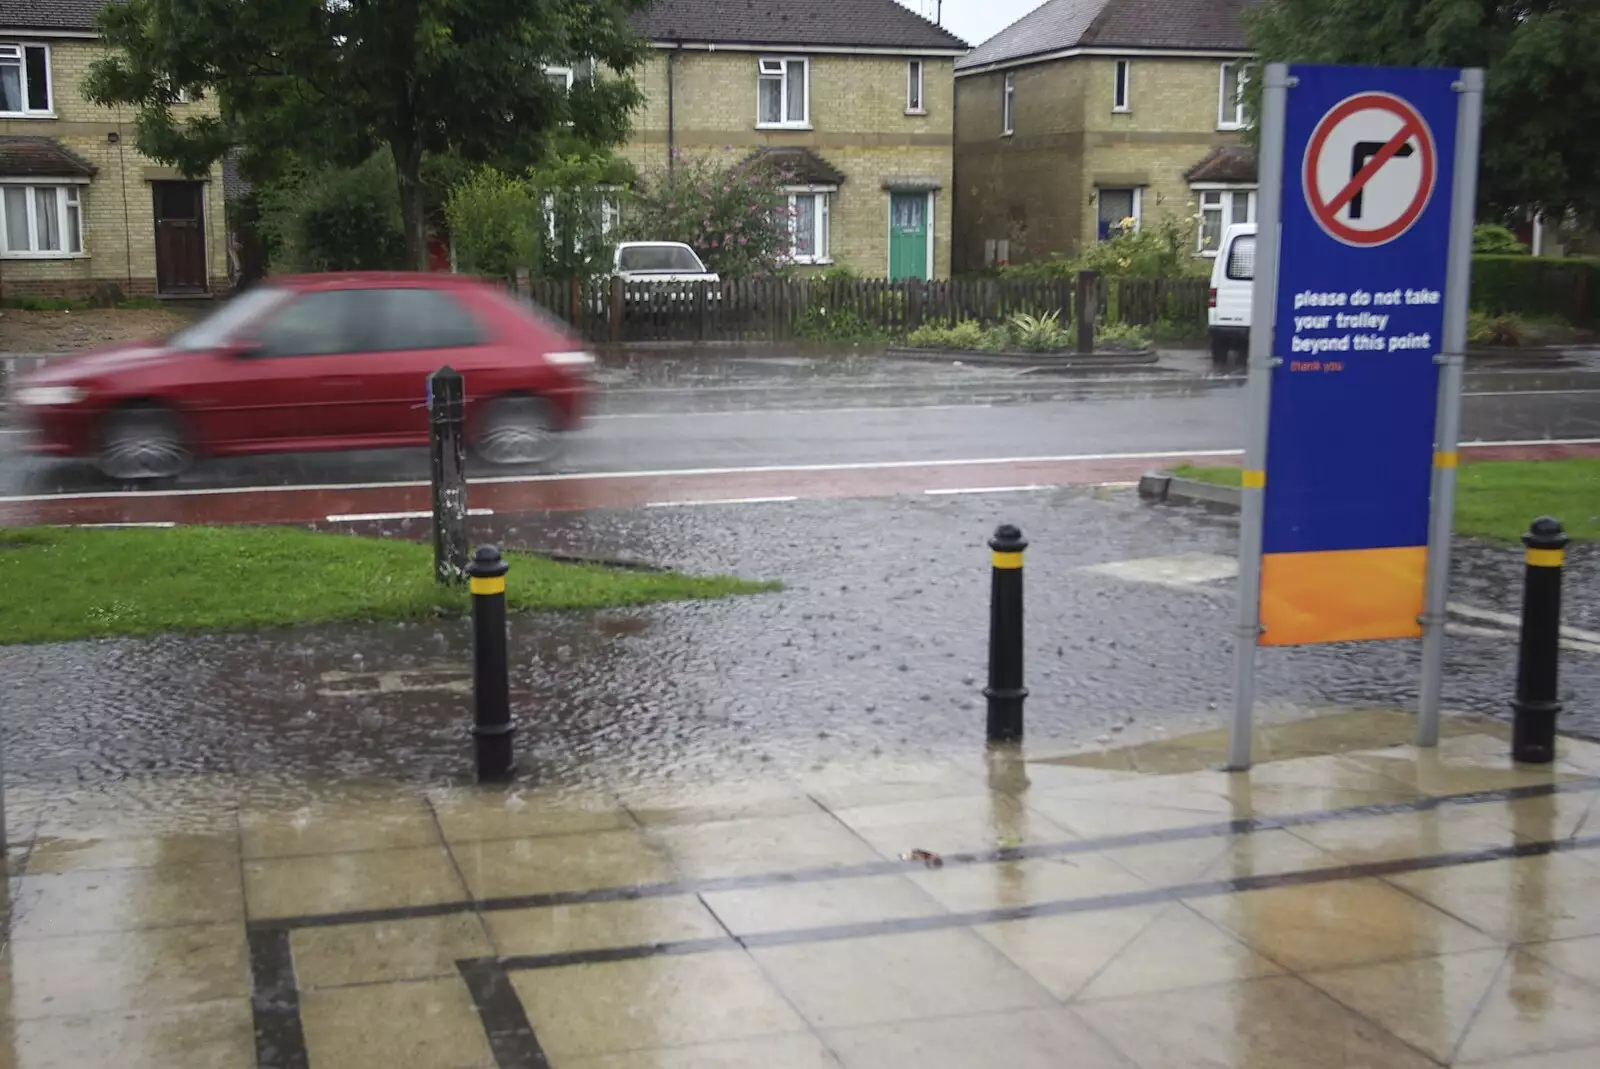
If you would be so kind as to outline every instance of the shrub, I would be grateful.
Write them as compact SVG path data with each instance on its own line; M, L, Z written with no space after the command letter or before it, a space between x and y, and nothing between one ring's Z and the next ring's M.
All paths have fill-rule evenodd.
M538 227L538 206L531 187L523 180L503 173L491 167L483 167L474 171L452 190L444 205L459 266L465 271L508 280L514 278L517 270L533 264Z
M1026 351L1036 352L1062 349L1071 345L1069 332L1061 325L1058 311L1038 316L1022 313L1012 316L1006 324L1012 347Z
M1039 281L1073 277L1081 270L1095 270L1105 277L1178 278L1196 275L1207 269L1209 262L1199 263L1193 254L1193 227L1169 215L1142 229L1119 229L1107 240L1086 244L1074 258L1059 257L1001 268L1000 277Z
M1525 344L1526 327L1521 318L1515 315L1492 315L1474 310L1469 316L1467 337L1469 344L1477 345L1517 347Z
M826 303L813 303L797 319L795 329L796 337L807 341L857 344L882 340L885 334L873 323L865 319L852 308L829 308Z
M374 270L403 268L407 265L404 234L392 159L387 152L377 153L356 167L292 166L283 178L257 190L261 209L259 228L272 249L275 268L303 271Z
M486 166L473 171L453 188L444 205L459 263L468 271L510 280L520 268L527 268L534 278L592 278L609 270L612 245L603 228L606 203L618 196L614 186L625 178L616 163L605 156L557 156L517 178Z
M1536 257L1521 255L1480 255L1473 258L1472 308L1496 316L1513 314L1525 317L1556 316L1576 326L1588 326L1594 322L1594 302L1600 299L1600 259Z
M1527 255L1531 250L1516 237L1514 232L1501 225L1477 225L1473 232L1473 254L1490 255Z
M976 350L983 347L985 329L975 320L964 320L953 325L938 323L925 324L909 334L907 338L908 345L918 348L962 350Z
M709 268L730 279L774 274L788 264L790 224L785 172L771 165L727 160L714 156L690 158L676 157L672 168L663 167L645 176L624 210L624 231L633 240L680 241L694 248Z
M1096 345L1107 344L1141 349L1149 346L1151 342L1150 334L1147 328L1120 322L1097 323L1096 338Z

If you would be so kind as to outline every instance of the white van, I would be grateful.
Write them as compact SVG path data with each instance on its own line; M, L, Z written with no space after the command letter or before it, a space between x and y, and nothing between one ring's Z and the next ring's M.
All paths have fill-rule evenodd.
M1208 324L1213 363L1224 364L1232 352L1247 355L1251 321L1252 287L1257 225L1253 223L1231 224L1225 232L1212 269L1208 305Z

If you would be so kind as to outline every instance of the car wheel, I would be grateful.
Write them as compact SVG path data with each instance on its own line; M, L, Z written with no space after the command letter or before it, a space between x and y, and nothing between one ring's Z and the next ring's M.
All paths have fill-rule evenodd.
M118 409L107 417L101 435L101 447L97 463L102 474L120 481L130 481L168 478L181 474L193 463L193 455L182 422L175 413L159 405L141 404Z
M499 465L542 464L552 459L556 452L557 430L549 407L544 401L530 397L513 396L496 399L488 404L479 418L474 443L475 452L486 462Z
M1230 355L1230 346L1225 336L1214 334L1211 338L1211 357L1213 364L1220 366L1226 364Z

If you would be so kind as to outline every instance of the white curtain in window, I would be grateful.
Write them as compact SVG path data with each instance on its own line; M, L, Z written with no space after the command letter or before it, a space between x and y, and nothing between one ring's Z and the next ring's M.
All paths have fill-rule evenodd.
M21 61L17 59L0 59L0 112L20 112L25 110L24 104Z
M781 75L768 75L764 73L758 79L758 100L759 120L764 123L780 123L783 118L782 95L783 91L783 79Z
M793 122L803 122L806 118L806 90L805 63L801 60L792 60L787 62L787 107L786 120Z
M16 252L30 251L27 188L19 186L5 186L3 200L5 228L5 251Z
M815 240L817 219L816 214L816 196L807 194L794 197L795 214L793 225L793 255L797 258L814 258L816 246Z
M74 188L68 188L66 192L67 204L66 217L66 234L68 251L74 253L82 253L81 205L78 190Z
M61 223L57 190L49 187L35 189L37 251L58 251L62 250L61 233Z

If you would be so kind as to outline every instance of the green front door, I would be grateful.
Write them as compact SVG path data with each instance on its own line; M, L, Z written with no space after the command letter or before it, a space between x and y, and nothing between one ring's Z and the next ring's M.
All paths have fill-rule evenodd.
M928 276L928 243L929 239L928 196L924 193L904 194L891 194L890 229L890 276L892 280L909 279L927 280Z

